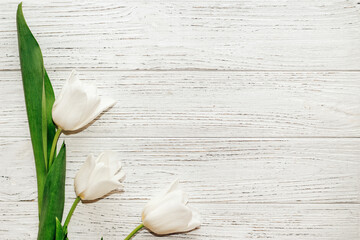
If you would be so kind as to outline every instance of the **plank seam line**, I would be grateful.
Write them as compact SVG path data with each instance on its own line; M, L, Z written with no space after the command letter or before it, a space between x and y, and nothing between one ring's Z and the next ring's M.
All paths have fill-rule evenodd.
M98 71L111 72L260 72L258 73L265 72L272 72L276 73L277 72L282 73L280 72L289 73L313 73L334 72L356 72L354 73L360 72L360 70L352 69L348 70L336 69L310 70L312 69L306 70L296 70L298 69L292 70L257 70L253 69L237 70L214 69L105 69L78 68L76 67L70 68L63 68L47 69L47 71L71 71L72 69L76 69L80 71L85 71L94 72ZM20 69L0 69L0 71L4 72L8 71L9 72L20 72Z
M120 139L244 139L242 140L251 139L260 139L269 140L274 139L279 140L284 139L282 140L291 139L360 139L360 137L342 137L322 136L312 136L308 137L306 136L300 137L302 136L278 137L201 137L195 136L185 137L163 136L159 137L149 136L75 136L75 135L70 137L69 135L65 135L65 139ZM0 136L0 138L15 139L27 139L31 140L29 136ZM62 139L64 138L63 136Z
M210 204L219 205L224 205L222 204L231 205L359 205L360 207L360 202L329 202L318 202L314 203L308 202L310 203L284 202L241 202L237 203L231 202L197 202L193 201L190 203L195 204L207 204L212 205ZM38 203L34 200L20 200L16 201L0 201L0 205L2 203ZM120 200L118 201L109 199L109 201L104 202L103 200L102 204L114 204L115 202L128 203L134 202L135 201L124 200L126 201ZM139 202L147 201L149 199L145 199L143 200L139 200ZM72 203L72 201L69 201L68 204Z

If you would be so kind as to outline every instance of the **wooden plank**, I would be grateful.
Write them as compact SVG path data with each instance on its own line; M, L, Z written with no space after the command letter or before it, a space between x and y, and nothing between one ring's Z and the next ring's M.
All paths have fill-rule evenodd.
M360 205L356 204L228 204L199 204L192 204L192 206L199 210L203 218L203 223L201 228L185 234L168 235L165 239L207 239L211 240L224 239L266 239L289 240L297 239L308 240L318 239L329 240L358 240L359 234L359 217ZM109 203L106 199L95 203L87 204L79 204L71 221L69 231L69 239L100 239L103 235L105 239L122 239L139 223L141 210L146 200L126 202L122 201L115 203ZM37 226L37 211L35 202L22 202L18 203L0 203L0 232L3 238L8 240L23 239L35 239ZM136 239L142 240L159 239L152 235L144 229L136 235ZM71 203L67 202L65 210L69 209Z
M360 137L360 72L233 72L211 71L162 72L144 71L137 72L107 71L81 71L80 76L85 82L95 84L99 87L100 94L111 96L117 99L117 105L104 114L87 129L73 137L266 137ZM28 136L28 128L20 72L16 71L4 71L0 76L1 85L0 94L0 136ZM52 79L57 95L70 71L52 71L48 73Z
M175 178L179 177L185 190L189 193L191 205L201 213L204 225L198 230L185 234L167 236L166 239L199 239L358 240L360 236L360 80L360 6L357 0L306 0L297 2L284 0L250 1L245 0L169 1L124 0L90 1L53 0L47 1L24 1L24 13L43 50L46 65L57 93L72 68L79 68L82 80L97 84L102 95L114 96L119 103L79 134L65 136L68 147L68 158L66 188L66 213L74 199L73 178L90 151L96 155L105 150L116 150L126 172L125 191L116 192L94 203L79 205L70 226L70 239L122 239L140 220L140 212L146 201ZM0 233L1 239L36 239L37 226L36 181L23 98L19 68L15 22L16 0L5 0L1 2L0 41L0 78ZM158 239L144 230L135 239Z
M142 200L178 177L183 181L184 188L188 190L193 202L200 203L319 203L360 203L360 165L359 159L360 153L360 139L281 139L189 138L67 138L67 167L66 196L71 199L74 195L73 186L73 178L89 153L94 153L96 157L101 151L112 150L117 152L124 165L124 169L127 173L125 192L109 195L109 201L117 202L125 200ZM36 181L30 141L22 138L0 138L0 157L3 161L0 171L1 180L0 201L36 201Z
M150 1L134 0L83 1L61 0L43 1L33 0L24 2L25 15L32 30L41 44L45 58L45 64L48 69L67 69L75 67L82 69L115 69L120 70L149 69L173 69L272 70L276 69L287 70L360 70L360 7L357 0L305 0L296 2L284 0L252 1L245 0L203 1L184 0L180 2L173 0L164 2L159 0ZM18 0L6 0L1 3L2 18L0 28L0 52L4 54L0 61L1 69L19 69L15 23L15 13Z

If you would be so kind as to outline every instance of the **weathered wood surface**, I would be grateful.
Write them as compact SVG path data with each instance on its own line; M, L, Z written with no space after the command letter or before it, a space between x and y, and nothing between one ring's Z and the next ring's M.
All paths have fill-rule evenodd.
M160 239L185 240L204 239L208 240L229 239L233 240L246 239L271 239L292 240L296 239L307 240L319 239L324 240L336 240L359 239L358 230L359 225L358 221L360 208L358 204L225 204L212 204L194 203L193 206L201 212L203 219L203 224L200 229L184 234L179 234L162 237ZM101 202L79 206L72 220L69 231L73 239L95 239L99 240L102 236L106 239L122 239L140 220L140 211L145 201L121 201L114 203L109 203L106 199ZM9 203L0 203L0 233L4 236L19 240L36 238L37 218L36 202L13 202ZM152 240L159 239L143 229L135 238L141 240ZM69 210L71 204L69 201L64 209Z
M175 71L169 72L149 71L79 71L80 76L85 82L98 85L100 94L111 96L117 99L117 105L101 116L93 125L74 137L223 137L350 137L360 137L360 72L257 72ZM0 120L0 136L28 136L28 128L21 82L21 74L17 71L4 71L0 76L3 92L0 96L0 111L4 113ZM49 72L57 94L69 75L69 71Z
M155 191L178 177L184 181L184 185L189 191L192 201L208 203L360 203L359 191L360 187L359 176L360 162L358 158L360 154L360 139L356 138L344 139L323 138L319 139L271 139L201 138L66 138L68 157L66 191L68 197L73 197L73 178L88 154L91 152L97 155L102 151L115 150L124 165L124 170L128 173L125 186L126 194L108 196L116 202L120 202L124 199L128 200L145 198L149 192ZM31 146L28 139L18 139L0 138L0 159L9 159L1 164L5 167L0 172L2 177L1 184L5 190L1 192L0 201L34 201L36 197L36 181L32 158Z
M120 70L139 69L189 69L272 70L276 69L291 70L360 70L360 6L357 0L304 0L296 2L285 0L250 1L246 0L204 1L183 0L159 1L136 0L86 1L33 1L24 1L25 15L43 50L46 65L48 69L80 68L87 69L116 69ZM15 13L18 0L6 0L1 3L0 50L4 55L0 60L3 69L19 69L16 39Z
M284 0L164 1L129 0L117 1L25 0L23 6L26 18L42 48L46 66L57 93L73 68L78 69L81 80L98 85L100 94L113 96L119 103L79 134L64 136L68 145L66 191L66 213L74 197L73 178L88 153L98 154L105 149L117 151L127 173L124 192L115 193L94 203L78 206L69 230L71 239L121 239L139 222L142 207L151 196L159 191L177 176L190 196L191 205L200 211L204 221L201 228L190 233L167 236L161 239L194 239L359 240L360 234L360 3L354 0L288 1ZM0 5L0 182L0 239L35 239L37 230L36 181L24 103L18 57L15 20L17 0L3 0ZM144 229L135 239L157 239Z
M67 138L68 150L68 158L66 192L68 209L74 196L73 187L73 177L90 150L96 154L104 150L116 150L124 165L124 169L127 173L124 192L115 193L95 203L80 206L75 215L70 231L72 239L97 239L102 235L110 239L118 239L126 234L139 220L141 208L149 198L177 177L183 180L182 186L189 193L192 206L200 211L204 219L202 228L188 234L168 237L170 239L217 239L221 238L234 239L299 239L357 239L360 196L359 166L360 138L340 139L327 138L315 139L287 139L175 138L171 139L161 138ZM0 159L6 159L0 172L2 188L0 206L0 230L7 239L23 239L27 237L34 238L36 233L36 182L29 140L21 138L0 138ZM151 235L144 231L136 238L151 239Z

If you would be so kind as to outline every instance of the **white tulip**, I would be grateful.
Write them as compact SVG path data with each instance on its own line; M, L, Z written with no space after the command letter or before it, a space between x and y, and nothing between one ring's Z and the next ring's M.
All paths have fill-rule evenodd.
M115 159L112 152L103 152L96 160L91 153L87 159L78 172L75 178L74 184L76 195L83 200L92 200L97 199L102 197L113 190L122 188L122 184L120 182L124 180L125 174L121 170L121 165L120 161Z
M142 215L142 219L143 225L151 231L157 234L161 235L174 233L185 232L192 230L200 226L200 215L196 212L187 206L188 198L186 194L179 188L179 181L175 180L170 186L167 191L162 194L161 196L154 198L146 204L143 210Z
M112 99L98 96L96 87L92 85L86 85L79 80L75 70L73 70L68 80L67 80L60 93L53 104L52 113L53 120L58 127L66 131L75 131L85 126L97 117L102 112L117 103Z

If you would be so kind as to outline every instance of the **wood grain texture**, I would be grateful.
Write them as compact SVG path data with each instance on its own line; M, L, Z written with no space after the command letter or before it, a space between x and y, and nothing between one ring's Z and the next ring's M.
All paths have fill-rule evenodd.
M80 69L114 69L123 70L146 69L191 69L272 70L276 69L291 70L360 70L360 6L357 0L324 0L318 1L308 0L297 2L284 0L250 1L246 0L206 1L159 1L131 0L91 1L54 0L50 1L24 1L24 14L43 50L47 69L66 69L76 67ZM2 19L0 41L0 50L6 58L0 58L1 69L19 69L14 14L18 0L5 0L1 6Z
M104 114L87 129L73 137L299 137L360 137L360 72L238 72L198 71L174 72L142 71L138 72L108 71L80 71L80 79L98 86L100 94L114 97L117 101L117 105ZM0 76L1 87L0 92L0 110L3 114L0 120L0 136L28 136L28 129L20 72L4 71ZM57 95L69 74L69 71L49 72Z
M360 206L356 204L251 204L212 204L192 203L192 206L201 212L203 219L203 224L201 228L185 234L179 234L163 237L159 239L197 239L201 240L206 239L214 240L223 239L278 239L291 240L295 239L310 240L316 239L327 240L357 240L359 236L359 216ZM140 220L140 210L146 201L142 200L138 201L110 203L104 199L102 203L80 204L75 213L69 229L70 239L80 239L99 240L102 236L106 239L123 239ZM9 240L36 239L36 202L31 202L0 203L0 232L4 238ZM154 240L159 238L150 234L147 230L143 229L135 238L141 240ZM71 203L67 202L65 209L69 209ZM22 211L18 211L20 207ZM13 234L15 230L17 234Z
M73 180L77 171L90 152L96 155L103 151L112 150L117 152L124 165L124 170L127 174L125 194L116 194L109 196L109 200L117 203L126 200L144 199L149 193L155 192L164 185L179 177L191 196L193 202L227 204L234 203L238 204L243 203L360 203L359 191L360 187L359 171L360 139L307 139L270 139L172 138L67 138L67 170L66 193L67 198L74 196ZM3 167L0 171L2 190L0 196L0 201L36 201L36 180L32 157L31 146L28 139L18 139L0 138L0 159L10 159L2 163Z
M127 173L124 192L116 192L97 202L79 206L70 225L70 239L121 239L138 224L142 207L150 197L158 192L176 177L180 178L183 188L190 194L190 204L200 212L203 219L201 228L189 233L167 236L161 239L205 240L230 239L319 240L360 240L360 5L358 0L306 0L300 1L274 0L261 1L251 0L196 1L96 0L25 0L23 4L25 17L42 48L46 67L57 93L73 68L78 69L81 77L86 83L96 83L101 94L114 97L119 103L79 134L63 136L67 143L66 213L74 199L73 178L88 154L109 150L117 151ZM16 35L15 14L18 0L3 0L0 5L0 183L0 238L8 240L36 239L37 227L36 178L28 130L20 75ZM144 229L134 239L158 239Z

